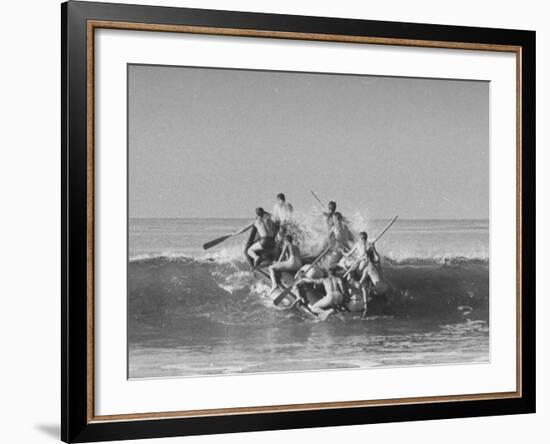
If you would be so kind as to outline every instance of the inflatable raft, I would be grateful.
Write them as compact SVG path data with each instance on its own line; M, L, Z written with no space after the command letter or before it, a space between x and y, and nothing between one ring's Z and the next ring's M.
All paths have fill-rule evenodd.
M326 295L323 286L309 283L300 283L291 289L296 280L293 273L283 272L278 276L280 287L269 293L270 298L279 309L294 309L304 317L315 320L318 316L309 308ZM388 311L387 296L392 289L387 283L383 282L379 285L368 289L366 302L361 289L343 279L345 292L343 305L333 308L340 313L386 315ZM252 228L244 250L244 254L250 266L255 277L267 285L272 285L268 270L268 266L278 257L280 250L278 246L271 252L263 257L259 267L253 268L249 257L246 252L251 245L257 240L257 229ZM310 264L315 260L315 256L302 257L303 265ZM342 267L337 275L343 276L345 271ZM356 271L352 276L356 281L359 277Z

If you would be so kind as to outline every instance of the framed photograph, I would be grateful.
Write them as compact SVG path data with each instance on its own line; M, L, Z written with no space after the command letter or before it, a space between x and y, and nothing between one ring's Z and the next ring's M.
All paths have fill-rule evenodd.
M535 412L535 32L526 31L68 1L62 8L62 440L79 442L527 413Z

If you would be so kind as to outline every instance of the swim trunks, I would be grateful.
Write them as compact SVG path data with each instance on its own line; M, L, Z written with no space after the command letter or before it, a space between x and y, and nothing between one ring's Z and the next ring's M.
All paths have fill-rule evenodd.
M267 249L269 250L274 248L275 246L275 241L273 237L261 237L259 241L263 249Z

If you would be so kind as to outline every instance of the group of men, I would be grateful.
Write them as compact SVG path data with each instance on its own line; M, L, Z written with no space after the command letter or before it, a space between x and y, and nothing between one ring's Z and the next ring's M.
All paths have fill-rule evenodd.
M312 266L303 264L299 249L293 240L292 235L285 230L285 225L292 221L293 213L293 206L287 202L284 193L279 193L276 197L276 201L271 214L260 207L256 208L256 218L252 224L257 232L256 240L246 251L254 267L258 267L264 258L270 258L272 263L268 267L272 283L272 292L280 286L279 277L281 272L295 273L301 282L324 286L325 296L310 306L311 310L323 318L332 313L335 307L342 305L349 287L344 284L342 277L338 276L338 271L342 269L337 263L343 264L343 268L351 271L343 273L349 283L362 290L365 314L369 288L377 286L381 280L380 257L374 244L369 242L366 231L359 233L359 240L354 243L354 237L345 218L337 210L336 202L330 201L322 213L326 223L328 245L332 245L332 260L326 270L318 264ZM353 280L354 272L359 278Z

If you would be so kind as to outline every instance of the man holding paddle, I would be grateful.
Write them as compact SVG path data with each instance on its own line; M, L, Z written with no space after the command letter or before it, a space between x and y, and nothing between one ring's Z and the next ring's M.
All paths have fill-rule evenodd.
M382 276L382 271L380 267L380 256L376 250L375 245L378 241L395 222L399 216L395 216L385 227L372 243L368 243L368 236L366 232L360 232L360 239L354 247L345 255L348 257L355 253L359 254L359 258L350 266L344 274L344 278L349 277L354 270L362 265L361 276L359 281L362 291L364 307L363 310L363 317L365 317L367 312L368 293L371 291L375 294L383 294L388 290L388 286Z
M353 243L353 235L349 227L348 221L343 216L341 213L336 211L337 205L335 201L330 201L327 207L329 211L321 211L325 219L328 231L328 241L333 242L335 247L331 257L330 263L336 264L342 256L342 251L351 247ZM315 197L318 197L314 194Z
M377 285L380 280L378 269L380 262L380 257L377 251L374 243L368 242L368 234L364 231L359 233L359 239L350 251L344 254L345 257L349 257L356 253L358 257L355 267L360 273L360 278L358 282L362 292L364 306L363 311L363 317L367 311L368 296L367 292L371 285ZM350 268L349 273L345 273L350 276L352 269Z
M361 277L359 281L362 285L366 282L368 275L367 269L369 264L370 263L376 266L380 263L380 257L377 251L374 243L368 242L368 234L364 231L359 233L359 239L355 244L351 250L344 254L345 257L349 257L356 253L358 257L359 262L356 268L361 272Z
M256 210L256 218L253 224L257 231L259 238L247 251L248 256L252 258L254 267L257 267L261 261L261 255L267 253L271 253L275 246L275 231L276 233L275 225L271 218L270 214L266 212L263 208L259 207Z
M213 247L223 242L228 239L241 234L255 227L259 239L247 249L246 253L253 261L254 267L257 267L261 261L261 255L267 253L271 253L276 246L275 241L276 227L271 218L270 214L260 207L256 208L256 217L253 222L239 231L222 236L202 245L205 250Z

